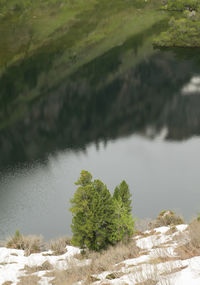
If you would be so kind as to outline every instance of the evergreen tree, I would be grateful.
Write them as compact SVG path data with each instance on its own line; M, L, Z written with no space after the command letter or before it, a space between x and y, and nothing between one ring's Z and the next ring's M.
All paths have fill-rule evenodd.
M130 238L134 231L134 221L131 214L132 210L131 203L131 196L128 184L124 181L122 181L120 185L116 187L114 192L113 197L115 205L115 213L116 217L115 218L118 222L117 224L116 237L118 240L122 240L125 238Z
M118 200L122 199L121 200L128 213L130 214L132 210L131 203L132 203L131 198L131 196L128 184L123 180L120 184L120 185L115 188L114 195L113 194L114 199Z
M71 201L72 206L71 211L73 216L72 225L73 238L72 239L72 244L79 246L82 248L86 247L90 249L98 251L104 248L110 244L116 244L116 238L115 234L112 234L116 231L115 216L115 205L112 197L109 191L106 186L100 180L96 180L92 182L92 175L86 171L82 171L79 180L75 184L79 186L74 195L74 197Z
M117 199L114 199L115 209L115 218L116 224L115 222L116 227L115 234L115 240L118 241L119 241L130 238L133 234L134 230L134 221L131 214L128 213L127 210L123 204L121 199L115 200Z
M82 170L80 177L76 183L75 181L75 185L79 185L84 186L90 184L91 184L92 180L92 176L88 171Z

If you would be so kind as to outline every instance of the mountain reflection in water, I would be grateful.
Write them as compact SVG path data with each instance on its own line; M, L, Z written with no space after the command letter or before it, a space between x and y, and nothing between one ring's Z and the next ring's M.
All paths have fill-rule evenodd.
M178 209L187 219L199 211L199 197L200 177L198 171L200 167L200 99L199 80L200 72L199 57L181 52L156 51L148 47L140 53L140 48L146 45L142 37L137 38L138 47L134 48L130 40L121 47L114 48L109 52L85 65L72 75L58 80L52 87L48 71L56 76L50 60L45 62L41 54L36 61L30 59L9 69L0 77L0 234L0 238L4 237L18 229L25 233L41 234L48 238L70 233L71 216L68 211L69 201L73 194L75 181L82 169L87 169L107 184L111 190L123 179L127 180L133 194L133 208L134 216L145 217L154 216L161 210L165 208Z
M114 77L108 81L110 74L108 69L107 77L101 81L99 68L107 59L105 55L100 62L95 61L85 66L75 74L50 91L47 96L40 97L24 107L26 110L20 120L14 121L0 131L0 144L1 156L0 165L1 169L23 163L39 160L44 162L50 153L67 149L76 150L85 149L88 143L102 141L106 142L113 139L136 133L144 135L149 135L147 130L152 129L151 135L156 135L166 126L168 130L166 140L182 140L200 134L200 93L198 89L189 96L185 96L188 84L192 84L192 79L200 70L192 60L180 60L174 57L173 53L166 52L164 53L158 52L125 72ZM4 120L9 118L5 115ZM9 93L9 86L7 92Z

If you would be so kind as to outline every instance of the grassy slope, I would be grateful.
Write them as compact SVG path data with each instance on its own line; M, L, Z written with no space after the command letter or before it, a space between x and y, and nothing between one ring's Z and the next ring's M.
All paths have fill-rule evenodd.
M149 48L152 35L149 31L153 30L154 25L164 19L167 15L157 9L161 3L157 0L152 0L147 3L141 0L130 1L118 0L113 1L101 0L89 0L86 2L82 0L78 0L72 3L72 1L61 4L54 4L44 8L34 6L33 8L21 14L17 12L10 16L5 17L1 19L0 27L0 31L2 35L2 40L0 44L0 73L3 85L5 81L4 77L5 73L8 82L12 82L13 87L12 96L9 100L6 112L11 115L6 115L7 120L1 120L1 129L13 123L20 118L28 109L27 103L39 96L48 94L50 90L60 84L61 81L74 72L80 67L112 49L124 44L128 38L136 36L142 33L149 33L148 41L143 50L146 55L153 53L153 49ZM121 68L117 73L121 72L132 65L137 64L138 60L143 58L143 54L136 57L123 53ZM4 92L0 95L0 99L4 102L8 100L6 88ZM31 78L29 83L25 75L31 71ZM3 87L0 81L0 89ZM130 62L130 56L133 60Z
M0 70L7 68L7 66L21 58L27 57L45 44L45 46L53 45L54 49L59 47L62 42L62 48L73 50L73 54L81 51L95 44L100 43L94 56L99 53L99 48L103 51L111 47L124 41L129 36L142 30L156 22L162 14L154 9L158 6L159 1L153 0L146 4L143 0L138 0L132 1L128 0L124 1L120 0L113 1L99 0L78 0L76 1L63 1L63 3L52 4L44 7L39 6L35 6L31 9L23 13L17 12L12 15L5 17L0 20L0 32L1 36L0 51ZM104 40L103 46L100 41Z
M0 33L2 37L0 45L0 67L7 65L17 60L17 59L25 57L30 51L35 50L44 43L49 40L55 40L59 35L62 30L63 34L66 30L70 28L70 22L75 21L75 17L80 13L84 13L87 9L91 9L95 4L95 0L88 0L86 6L83 1L79 0L77 3L71 4L65 0L63 4L58 3L53 5L51 4L45 7L37 6L33 6L30 10L21 12L16 12L10 15L3 17L0 21Z

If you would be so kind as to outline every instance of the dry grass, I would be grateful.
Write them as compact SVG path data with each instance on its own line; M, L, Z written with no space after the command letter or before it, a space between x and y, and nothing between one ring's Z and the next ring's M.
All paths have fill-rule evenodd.
M158 282L151 279L149 279L143 282L136 283L135 285L156 285L157 283Z
M45 276L55 278L49 283L53 285L70 285L82 280L82 284L88 285L99 280L97 275L105 271L110 271L110 273L106 276L105 281L117 279L124 275L124 273L120 272L122 267L124 267L123 260L137 257L141 255L140 251L134 239L127 244L121 243L117 244L117 245L99 253L86 251L84 254L78 254L74 256L75 259L71 260L69 264L69 269L60 271L53 269L52 265L47 261L40 266L31 267L25 266L26 273L29 274L44 270L48 271ZM133 265L134 278L138 285L152 285L157 284L158 280L162 285L172 284L168 275L182 270L187 267L182 266L175 268L167 262L172 261L181 260L200 255L200 222L197 219L190 224L187 231L177 233L172 239L181 245L176 249L177 257L171 256L166 252L163 256L163 248L153 259L146 263L151 272L143 270L142 271L138 270L134 272L134 267ZM66 249L66 245L69 244L69 239L62 238L55 241L51 241L50 245L51 249L56 255L63 254ZM33 275L29 275L21 278L18 285L31 285L38 284L39 278ZM162 273L158 272L158 263L166 264L166 270ZM85 263L88 265L80 266L77 265L77 259L83 261L91 260L91 263ZM172 225L166 234L172 234L177 231L176 227ZM24 247L24 243L16 243L16 237L14 237L11 242L16 246ZM154 230L148 233L140 236L148 236L158 234ZM20 236L20 240L26 238L21 236ZM11 283L6 283L2 285L8 285Z
M169 235L171 235L175 233L176 231L177 233L177 229L175 225L171 225L173 226L170 226L170 229L164 234Z
M117 272L113 272L107 275L106 278L106 279L111 280L119 278L125 274L126 273L119 272L115 271Z
M45 261L42 265L38 266L36 266L30 267L26 265L24 268L24 270L25 270L27 274L31 274L36 272L41 271L53 270L53 266L47 261Z
M197 220L195 220L189 225L188 230L188 237L185 243L180 246L176 248L176 252L182 260L185 259L191 258L195 256L199 256L200 254L200 222ZM179 240L183 241L184 239L183 235L184 234L180 235ZM176 238L177 240L177 237Z
M42 251L43 247L42 239L41 237L33 236L35 235L25 236L21 235L17 230L15 234L12 238L10 238L6 244L6 246L7 248L20 249L25 251L25 255L27 256L33 253L37 253Z
M10 285L14 283L11 281L7 281L2 284L3 285Z
M1 262L0 265L2 265L3 266L8 264L8 262Z
M1 262L0 265L5 266L6 265L13 264L17 264L17 262Z
M183 266L172 269L168 272L163 273L160 275L165 276L169 274L172 274L182 271L182 270L187 268L189 266L187 265L185 266Z
M172 261L174 261L178 259L179 258L166 256L164 257L165 256L160 256L155 258L154 258L149 261L148 264L158 264L167 262Z
M54 255L61 255L67 252L66 246L71 244L71 238L67 237L61 237L63 238L58 238L60 239L50 241L49 246L51 250L52 250Z
M195 248L194 248L190 242L187 243L176 248L175 251L178 255L181 260L192 258L192 257L197 256L199 255Z
M160 235L160 233L155 231L156 230L152 230L148 232L144 232L140 234L143 238L148 237L154 235Z
M189 233L189 237L191 241L191 243L199 252L200 255L200 221L196 220L195 220L189 225L188 229Z
M54 280L52 281L51 282L52 285L59 285L57 284L64 285L70 285L86 278L90 273L90 266L83 266L79 267L74 263L71 262L69 265L70 266L69 269L65 270L59 271L50 272L45 275L47 277L54 277Z
M158 281L160 285L174 285L174 283L172 279L171 281L168 275L170 275L181 270L185 268L180 269L180 267L178 268L174 268L171 264L167 263L168 264L164 265L164 272L160 274L157 264L153 264L149 266L149 264L146 264L146 269L144 266L140 268L141 269L134 272L134 276L131 280L131 275L129 279L129 280L133 282L133 284L138 285L154 285L158 283Z
M18 254L16 253L11 253L10 255L14 256L18 256Z
M85 258L91 260L90 265L78 267L76 261L71 261L69 269L62 271L55 271L51 273L47 275L55 278L52 284L61 285L70 285L81 280L85 282L84 284L89 284L98 280L92 275L98 274L104 271L109 270L113 270L116 264L130 258L134 258L138 256L139 250L136 245L135 241L132 241L126 244L120 243L113 247L111 247L104 251L100 253L90 252L86 252ZM80 254L79 259L83 259Z
M40 279L38 276L34 275L28 275L30 276L25 276L21 277L19 283L18 281L17 285L37 285L40 283L37 283L41 280Z
M147 264L145 268L145 266L141 267L135 271L132 272L133 275L128 276L129 280L130 281L134 284L146 285L148 284L153 285L157 283L159 278L159 275L158 270L156 265L148 266Z

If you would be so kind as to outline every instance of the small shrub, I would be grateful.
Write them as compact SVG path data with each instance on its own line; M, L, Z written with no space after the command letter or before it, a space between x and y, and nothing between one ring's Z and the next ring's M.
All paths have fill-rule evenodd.
M25 251L25 255L29 255L33 253L36 253L41 252L43 244L42 243L42 239L41 237L33 236L35 235L25 236L21 235L19 231L17 230L15 233L14 237L13 237L6 243L6 247L16 249L23 250Z
M65 237L62 238L58 238L60 239L50 241L50 248L54 253L56 255L61 255L67 252L66 246L71 244L71 238Z
M174 212L170 210L165 210L161 212L156 219L153 226L156 227L167 226L171 225L175 225L184 224L184 220Z

